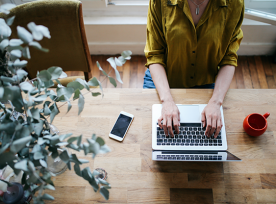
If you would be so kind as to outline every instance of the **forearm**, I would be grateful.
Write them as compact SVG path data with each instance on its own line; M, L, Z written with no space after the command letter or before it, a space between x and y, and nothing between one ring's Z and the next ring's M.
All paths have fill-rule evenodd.
M232 80L235 70L235 66L229 65L225 65L220 68L215 84L215 88L212 96L210 100L210 101L219 105L222 105L224 98L228 90Z
M162 103L166 101L174 101L170 92L170 88L168 82L166 74L164 67L160 64L151 64L149 67L152 78L158 92L160 99Z

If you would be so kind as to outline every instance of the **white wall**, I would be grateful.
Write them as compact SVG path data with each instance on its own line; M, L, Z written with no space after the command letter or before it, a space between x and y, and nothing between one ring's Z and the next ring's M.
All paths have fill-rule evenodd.
M142 19L141 17L138 22L133 19L136 17L133 17L132 24L126 22L129 18L124 21L124 17L111 17L105 19L105 23L101 23L99 19L98 20L92 17L87 17L89 18L85 18L85 26L90 52L92 54L117 54L123 50L131 50L135 54L144 55L144 49L146 38L146 18ZM245 18L242 27L244 34L244 38L241 44L240 48L238 52L239 55L271 55L275 54L276 50L276 26L271 25L254 21Z

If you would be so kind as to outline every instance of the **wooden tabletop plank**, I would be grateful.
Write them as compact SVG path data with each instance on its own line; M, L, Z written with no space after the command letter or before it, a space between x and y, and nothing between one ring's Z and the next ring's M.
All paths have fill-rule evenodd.
M84 139L89 138L95 133L103 138L112 151L107 154L98 156L94 159L77 153L80 158L87 158L91 162L80 167L84 168L88 166L91 170L99 167L105 169L108 173L107 181L111 183L110 198L107 202L99 193L95 193L90 185L72 171L68 170L55 178L56 191L46 192L56 197L55 201L46 203L65 203L69 204L78 203L162 203L201 203L202 198L208 203L224 204L229 203L275 203L276 199L276 117L276 91L269 89L262 90L240 89L232 89L228 91L223 106L228 145L228 150L235 155L242 158L242 162L162 162L152 161L151 156L152 147L151 141L152 137L151 130L152 104L160 103L156 90L132 89L104 89L104 97L93 97L89 94L83 93L85 97L85 108L81 115L77 117L77 101L72 102L72 110L65 116L66 106L60 108L61 113L55 118L54 123L62 133L72 132L75 137L82 134ZM243 130L242 123L245 117L252 112L263 114L270 111L267 131L260 137L250 137ZM171 89L172 95L177 104L196 104L207 103L212 94L213 90L177 89ZM124 140L120 142L111 139L107 136L121 110L134 114L134 120Z

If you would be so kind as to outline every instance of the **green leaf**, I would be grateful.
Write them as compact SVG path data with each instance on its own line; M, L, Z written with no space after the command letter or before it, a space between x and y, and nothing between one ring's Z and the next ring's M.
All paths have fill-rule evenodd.
M109 199L109 191L103 186L101 186L100 191L101 195L107 200Z
M47 98L47 94L43 95L39 95L33 98L33 100L37 102L46 100Z
M111 151L109 147L106 145L104 145L100 147L100 151L99 152L100 154L104 154L110 152Z
M68 75L64 72L62 72L61 76L58 78L66 78L67 76Z
M28 58L26 59L30 59L31 58L30 53L29 47L27 46L23 48L22 53L23 57Z
M78 99L81 93L79 89L77 89L76 91L75 89L73 100L74 100Z
M29 43L33 41L33 37L32 34L23 27L19 26L17 26L17 31L18 37L26 43Z
M104 141L101 137L97 137L96 142L99 143L100 146L102 146L106 143Z
M57 96L59 97L63 95L67 98L65 99L70 99L73 93L74 93L74 89L73 88L61 87L63 88L58 88L57 91Z
M34 153L38 151L41 151L41 148L40 144L36 144L33 148L31 152Z
M51 75L47 70L41 70L43 71L39 72L40 73L36 76L41 79L41 81L45 82L51 80L52 76Z
M16 160L15 154L9 151L10 152L5 152L1 154L0 165L0 169L2 169L8 165L6 164L12 164L14 163L13 160Z
M32 84L31 84L28 82L23 82L19 84L21 85L20 86L21 90L28 92L30 92L34 90L35 89Z
M82 177L82 172L79 165L76 163L75 162L74 169L75 173L79 176Z
M18 67L22 68L26 66L28 62L25 60L20 61L19 59L16 59L13 65L14 67ZM24 71L24 72L26 71L22 70L20 71ZM25 72L27 73L25 76L29 73Z
M82 135L80 135L77 140L77 145L80 146L81 144L82 139Z
M15 153L19 152L22 148L24 148L26 144L32 140L32 136L26 136L28 137L21 138L17 140L16 140L12 143L10 148L11 152Z
M71 103L69 102L71 101L67 101L68 106L67 110L67 114L69 112L72 107Z
M120 54L126 59L131 59L129 58L130 56L131 54L132 56L132 52L129 50L125 51L124 51Z
M44 189L53 190L55 190L55 187L53 185L47 184L48 185L44 186Z
M29 46L31 46L41 51L45 52L49 52L49 49L43 48L42 47L38 42L34 41L33 41L29 43Z
M115 62L117 66L122 66L123 65L122 61L121 61L117 58L115 56Z
M46 27L41 25L37 25L33 22L31 22L27 25L30 31L32 31L33 36L35 40L42 40L43 36L47 37L48 38L52 37L50 35L49 29Z
M71 136L72 136L72 133L68 133L70 134L64 134L60 136L59 135L59 140L62 141L66 139Z
M23 44L24 42L20 39L11 39L9 43L10 46L19 46Z
M40 159L39 161L42 166L46 168L47 168L47 164L44 160Z
M82 176L85 180L90 181L92 178L93 177L89 167L87 167L83 169L81 175L82 173Z
M27 164L27 160L26 159L21 161L20 161L15 164L14 166L17 170L18 169L25 171L29 171L28 168Z
M35 132L36 135L40 136L41 133L43 129L44 121L43 120L39 120L39 122L37 123L31 123L33 124L33 128Z
M71 143L77 140L79 138L77 137L72 137L68 139L67 142L70 143Z
M59 111L55 102L50 108L51 112L50 117L50 123L52 123L54 119L54 118L58 113L59 115Z
M93 77L88 83L89 86L98 86L99 84L99 82L96 77Z
M116 69L115 68L115 72L117 81L119 81L122 85L123 83L121 79L119 71Z
M59 147L68 145L68 142L60 142L56 144L56 146L60 146Z
M0 7L0 12L2 12L6 14L9 14L9 10L10 10L16 6L15 4L9 3L4 3L6 4L2 4Z
M41 111L37 108L32 107L34 108L30 109L32 116L34 119L39 120L40 119L40 115L39 111Z
M13 24L15 17L16 16L13 16L9 18L6 20L7 25L11 26Z
M82 164L87 163L89 163L89 161L84 159L79 159L79 160Z
M62 68L54 66L47 69L47 70L51 75L52 79L51 77L52 80L57 80L61 75L63 71Z
M63 162L67 163L68 162L70 158L68 153L67 150L64 150L59 156Z
M82 84L89 92L90 89L88 84L85 80L78 78L74 81L80 82L78 83Z
M100 71L102 71L102 72L105 76L109 76L108 75L101 67L98 61L96 63Z
M108 185L110 184L106 181L100 178L98 178L99 182L104 185Z
M83 111L84 105L85 103L84 98L82 94L79 95L78 105L79 111L78 110L78 115L81 115L79 114Z
M67 87L71 87L75 90L80 89L78 90L82 90L84 87L82 84L77 81L73 81L69 83L68 82Z
M54 86L54 82L52 80L48 80L50 81L44 82L45 88L49 88L53 86Z
M10 52L12 59L12 60L17 58L21 58L22 54L21 50L13 50Z
M77 154L73 154L70 156L70 160L74 162L74 163L81 164L82 164L78 159L76 155Z
M0 48L2 50L3 53L4 49L9 45L9 40L7 39L2 40L2 42L0 43ZM1 34L1 31L0 31ZM0 29L1 30L1 29Z
M89 152L90 153L89 147L90 146L86 143L83 144L83 149L86 156Z
M102 94L98 92L92 92L92 96L95 97L96 97Z
M38 151L34 153L34 158L35 160L44 159L44 156L42 152L40 151Z
M118 86L117 85L116 80L115 82L114 78L110 77L108 77L111 84L113 84L114 87Z
M0 18L0 29L1 27L0 32L0 36L2 36L2 38L6 38L10 37L11 33L11 29L10 28L6 23L4 19Z
M0 155L7 150L10 145L10 143L5 144L3 147L3 144L0 150Z
M67 147L77 151L80 151L78 146L74 144L70 143L65 147Z
M114 67L112 68L116 70L116 65L115 61L113 57L111 57L106 60L110 63L111 67Z
M127 61L126 60L124 57L120 56L119 58L118 56L118 60L123 64Z
M41 197L41 199L46 200L54 200L54 197L46 193L42 195L44 196Z
M15 79L10 77L2 76L1 75L0 79L4 82L12 83L15 82Z
M39 136L37 144L41 145L45 143L47 141L42 138L40 137Z

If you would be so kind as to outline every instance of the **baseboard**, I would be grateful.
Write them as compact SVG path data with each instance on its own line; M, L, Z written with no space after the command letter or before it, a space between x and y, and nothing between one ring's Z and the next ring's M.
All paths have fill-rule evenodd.
M124 50L131 50L133 54L138 55L144 55L144 52L145 42L93 42L89 42L89 46L90 54L95 55L112 55L119 54ZM238 55L274 55L276 46L276 43L250 43L242 42L240 48L238 52Z

